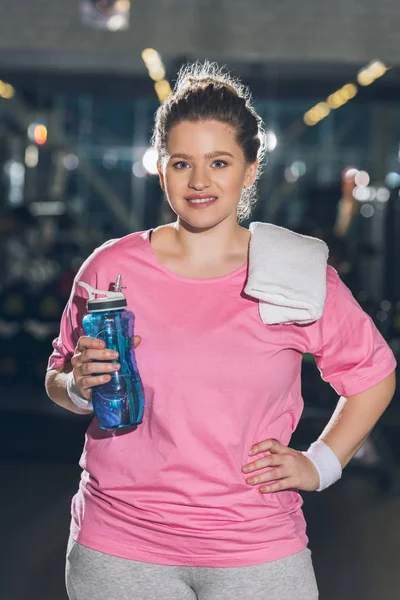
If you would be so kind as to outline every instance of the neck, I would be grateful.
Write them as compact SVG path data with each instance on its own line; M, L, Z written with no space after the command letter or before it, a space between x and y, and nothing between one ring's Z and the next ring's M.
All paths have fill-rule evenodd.
M215 226L207 229L195 229L183 222L179 218L172 226L175 231L175 235L176 249L182 256L193 264L205 264L225 261L244 254L247 255L250 233L248 230L242 227L235 221L233 222L227 219Z

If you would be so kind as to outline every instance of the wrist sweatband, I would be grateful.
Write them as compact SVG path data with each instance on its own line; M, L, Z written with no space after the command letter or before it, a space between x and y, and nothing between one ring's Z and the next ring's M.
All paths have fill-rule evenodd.
M312 443L308 450L303 453L314 465L319 475L320 484L316 491L322 491L340 479L342 474L342 468L339 459L331 448L321 440L317 440L316 442Z
M77 387L75 381L73 371L70 371L67 376L67 384L66 388L68 396L77 407L87 410L93 410L92 402L80 395Z

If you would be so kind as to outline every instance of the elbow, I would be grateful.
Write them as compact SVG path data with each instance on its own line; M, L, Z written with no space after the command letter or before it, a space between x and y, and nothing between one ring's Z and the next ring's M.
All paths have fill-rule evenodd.
M46 372L44 384L45 390L49 398L52 399L52 390L54 382L55 375L57 374L57 370L53 369Z
M65 374L72 370L72 366L70 363L66 363L60 367L51 369L46 372L44 384L45 390L50 399L54 401L61 383L60 380L60 374L65 373Z

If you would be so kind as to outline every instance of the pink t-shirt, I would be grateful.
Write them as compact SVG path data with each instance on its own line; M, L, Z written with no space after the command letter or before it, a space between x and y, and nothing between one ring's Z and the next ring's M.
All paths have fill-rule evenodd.
M258 564L282 558L303 550L307 544L301 497L295 490L261 495L259 487L247 484L240 467L251 460L247 454L254 443L273 437L287 446L303 411L300 375L303 352L313 353L323 377L343 396L365 391L389 375L395 368L395 358L382 337L339 278L335 270L328 266L326 307L321 320L306 326L284 325L265 326L259 316L258 301L245 295L246 266L220 278L202 280L179 277L160 264L151 249L148 230L105 243L84 263L76 277L97 288L108 289L118 273L123 273L128 306L136 314L136 331L143 339L135 353L145 390L146 404L143 423L134 430L101 431L95 417L88 428L80 464L83 470L80 485L72 503L72 536L85 546L115 556L147 562L174 565L230 567ZM82 334L81 321L85 311L84 291L77 285L62 316L60 335L55 341L48 368L55 368L70 360L78 338Z

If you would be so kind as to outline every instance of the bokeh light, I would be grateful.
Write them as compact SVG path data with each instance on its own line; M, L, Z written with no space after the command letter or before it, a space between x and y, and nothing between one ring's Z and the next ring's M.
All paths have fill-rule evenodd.
M362 216L366 218L370 218L374 215L375 211L375 210L372 204L366 203L361 206L360 212Z
M65 169L71 171L76 169L79 165L79 161L78 157L74 154L72 153L68 153L63 157L62 162Z
M395 188L399 186L400 186L400 174L396 172L389 172L386 176L385 181L386 185L390 188Z
M145 176L147 172L142 162L140 161L135 161L132 167L132 171L135 176L141 178Z
M30 125L28 129L28 136L39 145L44 145L47 141L48 134L46 126L43 124L33 124L35 125Z
M157 166L158 152L153 148L149 148L144 154L142 159L143 165L147 172L152 175L156 175L158 173Z
M354 180L357 186L362 187L367 187L370 181L370 177L368 173L365 171L358 171L355 176Z
M390 197L390 192L389 188L381 187L377 189L376 196L376 201L384 203L388 201Z
M28 168L35 168L38 164L39 158L39 154L37 146L33 145L28 145L25 151L25 163Z
M272 131L270 130L265 132L265 145L267 152L271 152L274 151L276 147L278 142L276 134Z

